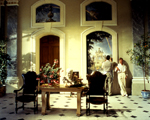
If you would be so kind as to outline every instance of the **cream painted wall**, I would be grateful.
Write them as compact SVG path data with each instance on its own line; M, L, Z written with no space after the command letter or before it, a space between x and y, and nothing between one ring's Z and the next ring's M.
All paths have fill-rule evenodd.
M26 73L26 71L31 70L30 67L31 69L30 65L31 67L30 63L31 55L30 57L31 47L31 43L30 36L26 37L23 37L22 40L22 66L23 64L22 71L24 73Z
M65 33L65 49L66 47L65 57L66 61L65 68L71 68L76 71L79 71L81 74L81 33L85 30L89 28L90 27L86 27L80 26L80 4L85 0L60 0L65 4L66 8L66 26L64 27L56 28L58 29ZM117 26L106 26L117 32L118 38L118 46L112 46L118 48L118 55L119 57L123 57L125 61L129 64L129 69L132 75L132 65L129 60L129 58L126 53L126 50L132 48L132 24L131 15L130 0L115 0L117 4L117 15L118 13L117 20ZM30 44L32 43L26 39L31 39L28 37L22 38L22 36L26 35L30 36L33 32L37 30L37 28L31 28L31 7L34 3L38 1L39 0L27 0L25 1L21 0L19 4L19 8L18 15L19 16L18 20L18 30L19 38L18 36L19 43L18 41L18 46L21 45L18 50L19 50L23 51L18 55L18 61L20 65L18 65L18 70L22 69L21 64L22 66L22 60L21 62L22 55L27 53L30 52L31 46L29 49ZM127 82L129 90L131 87L131 76L132 78L131 74L128 80L129 82ZM20 80L20 86L21 84L21 78Z

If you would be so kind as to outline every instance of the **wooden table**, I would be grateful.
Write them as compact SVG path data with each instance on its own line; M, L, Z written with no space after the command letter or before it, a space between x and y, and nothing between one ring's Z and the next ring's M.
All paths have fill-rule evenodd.
M41 114L44 115L46 114L46 110L50 109L50 101L49 103L50 99L50 93L53 92L77 92L77 113L76 111L77 116L80 116L81 112L81 93L84 88L82 87L70 87L61 86L57 87L40 87L42 94L42 109ZM47 98L46 96L47 94Z

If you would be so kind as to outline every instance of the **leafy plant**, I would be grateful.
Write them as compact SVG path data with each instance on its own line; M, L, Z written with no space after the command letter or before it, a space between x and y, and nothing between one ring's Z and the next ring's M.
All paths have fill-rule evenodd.
M6 41L2 40L0 42L0 82L3 84L5 84L5 82L7 75L7 65L11 66L11 59L9 55L9 54L6 53Z
M47 63L44 68L43 65L40 69L40 72L37 78L37 80L40 80L42 84L43 83L48 83L52 84L53 83L57 83L58 84L59 83L60 73L61 68L57 67L58 63L58 60L56 59L54 59L54 63L51 67L50 63Z
M146 90L145 79L146 77L146 79L149 83L148 77L149 79L149 74L150 58L150 37L148 35L148 34L144 36L141 36L141 40L140 40L136 43L134 44L134 48L127 51L126 53L129 55L130 55L130 59L132 63L141 67L143 71L144 83L144 90Z

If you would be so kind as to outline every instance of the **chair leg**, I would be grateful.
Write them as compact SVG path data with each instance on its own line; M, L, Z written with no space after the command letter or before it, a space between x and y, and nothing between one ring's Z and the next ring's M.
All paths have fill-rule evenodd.
M90 102L89 104L89 116L90 114Z
M104 108L103 113L106 113L105 104L104 102L103 106L103 110Z
M106 103L106 114L108 118L108 103Z
M38 114L38 99L36 102L36 108Z
M35 100L34 103L34 115L35 113L35 108L36 110L35 104Z
M24 102L22 103L23 105L22 106L24 111Z
M17 109L18 111L17 106L17 101L15 101L16 105L15 112L16 110L16 115L17 113Z
M38 96L37 94L36 101L36 110L38 114Z
M86 100L86 117L88 114L88 108L87 97Z
M90 103L87 103L86 106L86 116L89 116L90 115L90 111L89 106Z
M90 108L89 110L90 107L90 103L88 102L87 101L88 101L86 97L86 115L86 116L90 115L90 110L89 112Z

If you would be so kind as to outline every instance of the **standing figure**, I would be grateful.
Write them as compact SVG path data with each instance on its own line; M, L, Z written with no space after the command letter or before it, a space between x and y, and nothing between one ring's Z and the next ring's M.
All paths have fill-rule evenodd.
M108 89L108 93L110 97L112 94L112 63L110 62L110 58L109 54L106 58L106 60L107 61L103 62L102 67L104 71L104 74L108 75L107 76L105 82L105 89L109 88ZM108 82L108 87L107 85Z
M119 60L119 64L118 65L115 69L116 72L117 70L118 76L118 81L121 91L121 95L123 96L127 96L128 98L128 95L126 89L126 81L128 74L126 74L127 67L123 64L123 58L120 58Z
M112 77L112 81L113 80L114 74L114 66L113 68L114 64L113 59L111 56L110 61L112 65L111 73Z

